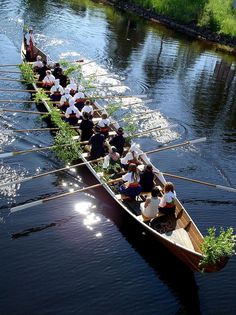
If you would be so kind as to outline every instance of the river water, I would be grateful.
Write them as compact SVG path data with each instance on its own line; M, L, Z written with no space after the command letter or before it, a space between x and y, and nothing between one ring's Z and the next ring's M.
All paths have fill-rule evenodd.
M49 176L19 185L1 189L0 216L0 250L1 254L0 283L0 315L53 314L165 314L236 314L236 260L234 256L222 271L212 274L194 274L162 247L144 234L122 211L101 188L86 193L60 199L10 215L9 210L11 206L39 199L75 188L90 185L96 181L82 168L76 178L67 172ZM55 61L64 58L71 60L79 59L94 60L92 72L107 71L111 77L104 77L99 82L120 82L130 89L130 94L145 94L154 101L143 106L130 108L131 113L140 113L146 108L157 110L151 117L140 118L140 130L160 125L177 124L174 128L136 140L144 150L150 150L166 143L173 144L187 140L207 136L207 142L192 146L151 155L152 162L163 171L236 188L236 98L235 79L227 80L224 76L229 65L234 69L236 60L227 54L214 51L211 46L177 33L164 27L118 11L102 4L89 1L65 1L1 0L0 5L0 46L1 64L14 64L20 62L21 20L34 28L38 46L45 50ZM178 180L174 180L179 197L202 233L206 233L209 226L236 227L236 194ZM13 134L10 129L34 128L47 126L39 118L23 114L1 113L1 131L0 141L2 151L13 151L53 144L53 139L49 132ZM5 159L0 162L1 181L17 179L62 166L51 152L36 154L27 154ZM28 100L31 96L27 93L1 92L1 99ZM25 89L24 85L19 82L0 80L0 88ZM1 108L35 109L36 107L20 103L0 103ZM20 74L2 73L0 77L20 78ZM4 67L0 70L17 70L13 67ZM221 62L221 71L216 69Z

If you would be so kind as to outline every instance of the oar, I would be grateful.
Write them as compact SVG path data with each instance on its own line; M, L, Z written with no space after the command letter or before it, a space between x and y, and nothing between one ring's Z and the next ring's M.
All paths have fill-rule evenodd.
M89 86L83 86L83 89L80 91L84 91L97 88L107 88L120 87L124 87L124 85L116 84L118 85L105 85ZM27 82L29 81L21 79L5 78L0 78L0 81L6 81L23 82ZM33 83L40 84L44 82L41 81L36 81Z
M54 170L39 174L26 178L20 180L8 182L6 183L0 184L0 188L3 187L15 184L19 184L27 181L51 174L66 170L84 165L91 163L97 162L103 160L103 157L101 157L101 158L89 161L88 161L73 165L70 167L66 167ZM150 154L155 152L159 152L160 149L155 149L157 150L153 150L150 152L144 152L143 154ZM165 149L172 149L173 146L168 146L170 147L166 147ZM186 145L186 142L181 144L184 145L182 146ZM201 139L203 139L202 137Z
M236 189L234 188L220 185L207 182L198 180L185 177L172 174L168 173L162 172L162 174L168 177L170 177L183 180L204 185L211 187L212 187L223 190L230 192L236 192Z
M0 112L9 112L18 113L16 112L21 113L33 114L42 115L51 115L51 113L50 112L46 112L32 111L26 110L10 109L0 109ZM64 116L64 114L61 114L61 116Z
M83 192L91 189L96 188L103 186L102 182L98 184L92 185L87 187L69 192L54 196L53 196L35 201L33 202L26 203L22 205L17 206L10 209L10 213L13 213L19 211L35 206L57 199L74 194L79 192ZM116 178L118 179L111 180L107 182L107 184L111 184L117 182L118 182L123 179L121 178Z
M102 99L119 98L145 98L148 96L146 95L110 95L104 96L94 95L96 96L91 96L87 97L86 95L86 99ZM37 93L37 91L35 90L28 90L10 89L0 89L0 91L9 92L22 92ZM52 93L49 91L45 91L44 89L44 93ZM59 102L54 102L57 103Z
M0 64L0 67L6 67L13 66L17 67L21 65L19 64Z
M19 151L6 152L1 154L0 153L0 158L4 158L11 157L22 154L29 153L39 152L41 151L53 149L57 147L62 147L69 146L72 144L70 143L71 144L55 145L45 147L30 149ZM74 136L73 139L76 140L80 137L78 136ZM84 142L80 144L86 144L89 142L85 141ZM156 129L160 128L161 127L157 127ZM153 131L153 128L150 130ZM139 133L135 135L139 135ZM145 131L146 133L148 132L146 131ZM165 126L164 128L166 128Z
M177 127L179 125L177 124L171 124L173 125L169 125L164 127L159 126L146 130L142 131L144 132L137 133L131 136L136 137L140 137L144 135L145 134L147 134L155 131L159 131L171 128Z
M193 140L188 141L178 144L170 146L168 146L160 148L153 150L147 151L146 154L150 154L160 152L166 150L172 149L183 146L188 145L196 144L202 142L206 141L207 139L208 138L205 137L201 138Z
M26 182L30 180L35 179L48 175L63 171L72 169L76 167L78 167L91 163L99 162L99 161L103 160L103 157L100 158L84 162L79 163L74 165L65 167L39 174L24 178L20 180L13 181L1 184L0 183L0 188L5 187L11 185L18 184L22 184L20 183Z
M22 72L20 71L10 71L4 70L0 70L0 73L13 73L22 74Z

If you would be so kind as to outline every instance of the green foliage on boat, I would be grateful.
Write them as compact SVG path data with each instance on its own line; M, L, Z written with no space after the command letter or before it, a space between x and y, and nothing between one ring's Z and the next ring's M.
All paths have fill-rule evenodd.
M232 227L229 228L225 230L221 227L218 237L216 234L216 227L212 227L208 229L208 235L205 236L204 239L203 243L201 244L201 248L203 255L203 257L200 263L200 266L204 269L208 265L212 265L216 264L222 259L225 257L229 257L233 255L235 253L235 249L236 235L234 235L234 231Z
M82 151L80 145L79 141L73 139L74 136L78 136L78 134L75 130L71 129L69 124L62 119L61 113L59 109L53 106L53 105L50 101L50 99L46 93L41 89L39 89L34 98L35 102L47 101L47 103L52 111L48 115L44 115L42 118L50 116L51 118L51 122L55 125L61 129L57 133L55 139L55 145L58 145L54 149L57 157L62 160L66 163L70 163L78 159Z
M33 71L32 66L28 63L23 63L19 65L19 67L22 73L23 79L27 82L25 83L31 84L35 82L34 72Z

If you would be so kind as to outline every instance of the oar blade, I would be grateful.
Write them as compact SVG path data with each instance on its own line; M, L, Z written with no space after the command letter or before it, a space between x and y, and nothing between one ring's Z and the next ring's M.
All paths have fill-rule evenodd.
M203 137L201 138L189 141L189 144L196 144L202 142L204 142L208 139L205 137Z
M18 206L14 207L10 209L10 213L13 213L24 210L28 208L29 208L39 205L43 203L43 200L39 200L32 202L28 203Z
M224 190L229 192L233 192L236 193L236 189L231 187L230 187L219 185L214 186L219 189Z
M0 158L5 159L3 158L11 157L15 154L12 152L6 152L8 153L4 153L0 154Z

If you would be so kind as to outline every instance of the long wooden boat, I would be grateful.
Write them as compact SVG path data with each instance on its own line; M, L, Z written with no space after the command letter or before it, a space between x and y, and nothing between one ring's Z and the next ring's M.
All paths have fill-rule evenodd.
M105 189L112 197L116 201L117 205L124 209L137 223L141 225L144 230L149 233L161 243L173 254L184 263L193 271L202 271L200 264L203 257L201 249L201 245L203 241L203 236L180 201L177 198L176 205L176 211L174 216L159 215L155 219L148 222L144 222L139 207L141 201L143 201L147 194L141 193L136 202L129 202L114 189L114 185L108 184L102 180L103 173L97 173L91 163L86 163L87 167L97 180L97 181L101 183ZM228 260L228 257L224 257L217 264L204 266L204 272L215 272L220 270L224 267ZM95 108L99 111L96 111L95 117L99 118L103 112L104 114L104 108L95 101ZM163 188L165 181L164 177L161 175L155 179L155 184L160 187ZM34 47L35 53L48 61L47 55L42 51L36 47ZM142 154L141 159L144 165L151 163L146 154ZM81 159L85 162L88 161L89 154L86 152L81 155ZM24 61L25 61L25 47L23 41L21 54ZM50 108L46 101L43 101L46 110L50 112ZM38 87L34 82L33 85L34 89L38 92ZM112 128L114 134L117 127L115 123ZM154 170L158 171L154 165L153 166Z

